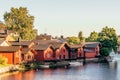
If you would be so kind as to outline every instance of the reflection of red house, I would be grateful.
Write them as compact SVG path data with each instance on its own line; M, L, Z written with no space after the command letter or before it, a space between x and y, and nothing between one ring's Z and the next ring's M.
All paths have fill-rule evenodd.
M84 51L86 56L86 58L93 58L100 55L100 48L101 46L99 42L89 42L85 43Z
M21 62L21 51L19 46L1 46L0 49L0 55L1 55L7 58L8 60L8 64L17 64Z

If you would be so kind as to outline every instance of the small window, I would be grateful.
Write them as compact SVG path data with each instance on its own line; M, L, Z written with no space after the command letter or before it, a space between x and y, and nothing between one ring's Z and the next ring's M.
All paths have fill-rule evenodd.
M31 56L29 54L27 58L30 59L31 59Z
M81 58L81 53L79 55Z
M63 49L63 52L65 52L65 49Z
M59 55L59 59L61 59L61 55Z
M63 55L64 60L65 59L65 55Z

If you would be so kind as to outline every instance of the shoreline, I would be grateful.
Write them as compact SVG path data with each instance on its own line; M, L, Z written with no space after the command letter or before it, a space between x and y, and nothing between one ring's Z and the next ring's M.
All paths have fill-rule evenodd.
M19 73L19 71L15 71L13 72L8 72L2 73L1 72L0 77L3 77L15 74Z

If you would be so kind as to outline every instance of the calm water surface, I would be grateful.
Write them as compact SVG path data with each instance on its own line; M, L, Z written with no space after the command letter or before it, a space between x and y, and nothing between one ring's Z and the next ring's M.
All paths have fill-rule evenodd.
M8 75L3 77L4 76L0 76L0 80L120 80L120 55L117 55L114 59L114 61L109 63L110 64L100 63L91 63L87 64L84 66L78 66L72 67L68 69L61 68L55 69L47 69L36 71L29 71L21 73L17 73L12 75Z

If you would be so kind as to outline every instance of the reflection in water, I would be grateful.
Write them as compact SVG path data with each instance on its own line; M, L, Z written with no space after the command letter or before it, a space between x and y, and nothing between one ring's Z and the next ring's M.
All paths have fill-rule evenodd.
M32 71L34 70L30 71L24 72L13 74L8 76L0 77L0 80L120 80L119 76L120 74L120 59L118 60L114 60L113 62L107 63L90 63L83 66L78 66L72 67L68 69L63 68L51 69L45 69L37 71ZM119 58L118 56L117 59Z
M0 80L34 80L34 72L36 71L30 70L32 71L18 73L9 75L7 76L0 77Z

